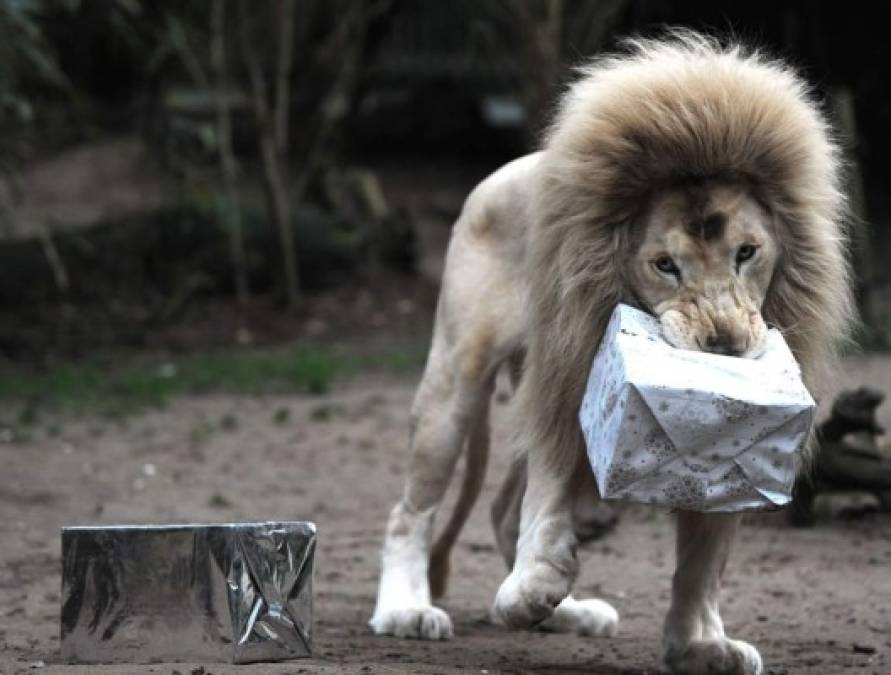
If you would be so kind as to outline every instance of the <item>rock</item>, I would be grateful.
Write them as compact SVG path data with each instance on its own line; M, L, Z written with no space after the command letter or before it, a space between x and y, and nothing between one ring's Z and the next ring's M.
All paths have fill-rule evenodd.
M821 517L842 518L848 519L861 517L870 513L879 512L880 506L879 500L874 493L863 491L836 491L822 493L814 498L813 510L816 515Z

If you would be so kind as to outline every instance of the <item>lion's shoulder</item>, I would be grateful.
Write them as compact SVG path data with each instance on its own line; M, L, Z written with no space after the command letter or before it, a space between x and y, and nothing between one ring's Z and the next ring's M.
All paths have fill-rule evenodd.
M496 243L505 240L511 241L525 237L529 220L529 199L536 176L536 172L541 158L541 152L536 152L516 159L502 166L482 180L467 197L455 230L464 230L468 236L487 239Z

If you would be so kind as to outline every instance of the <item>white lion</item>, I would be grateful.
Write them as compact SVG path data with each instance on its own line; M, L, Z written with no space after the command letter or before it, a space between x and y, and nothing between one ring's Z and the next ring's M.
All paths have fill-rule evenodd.
M542 151L512 162L483 181L470 195L455 226L449 246L430 355L412 410L411 459L405 491L388 522L377 605L370 623L377 633L429 639L449 639L453 631L448 615L432 604L431 590L444 590L448 552L481 486L488 447L488 410L496 371L506 363L516 381L515 463L493 509L498 543L512 571L498 592L493 613L511 627L545 626L595 635L614 634L619 615L601 600L574 600L569 594L578 567L572 517L574 499L596 499L577 416L589 366L613 307L623 301L657 315L669 340L677 346L747 357L762 349L768 322L782 330L812 388L831 362L853 319L839 186L839 157L824 120L803 82L784 65L735 46L725 48L696 34L680 33L662 41L631 41L625 54L596 61L566 93ZM726 637L718 609L719 584L740 516L679 512L677 532L678 561L663 639L666 664L677 673L762 673L761 657L752 645ZM431 549L434 516L465 444L469 467L457 509L436 547Z

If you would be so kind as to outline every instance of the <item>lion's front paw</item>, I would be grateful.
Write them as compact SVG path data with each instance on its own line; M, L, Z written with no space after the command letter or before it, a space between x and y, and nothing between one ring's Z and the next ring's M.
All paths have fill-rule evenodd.
M597 637L611 637L615 635L618 628L619 616L616 610L608 603L599 599L591 599L577 600L568 595L557 607L552 616L542 623L541 627L546 630L562 633L575 633L579 635Z
M447 613L440 609L431 605L415 607L381 610L377 611L369 623L374 632L379 635L391 635L401 638L411 638L429 640L447 640L453 637L452 623Z
M513 628L531 628L551 616L555 608L569 593L571 580L549 564L539 562L527 568L515 569L503 582L496 596L493 612L494 618Z
M669 669L677 675L761 675L763 671L762 659L755 647L745 642L726 638L691 641L683 649L670 647L666 650L665 661Z

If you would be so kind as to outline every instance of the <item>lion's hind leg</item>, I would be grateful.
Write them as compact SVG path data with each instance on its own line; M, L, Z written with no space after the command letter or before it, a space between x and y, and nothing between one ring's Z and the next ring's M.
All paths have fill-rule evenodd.
M475 341L475 331L459 345L448 345L440 333L436 338L412 409L411 457L403 496L391 512L386 531L382 562L382 570L375 611L369 623L375 633L432 640L452 638L453 629L449 615L433 605L428 576L434 519L453 474L457 460L469 432L487 410L487 402L492 392L494 368L489 365L495 354L487 342Z

